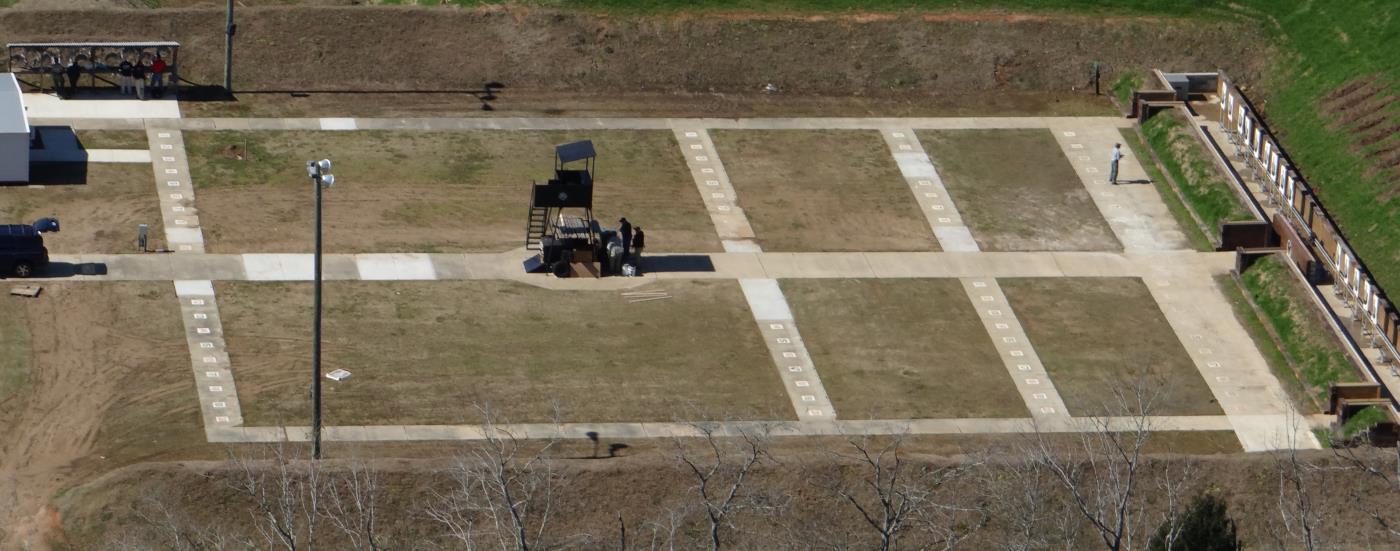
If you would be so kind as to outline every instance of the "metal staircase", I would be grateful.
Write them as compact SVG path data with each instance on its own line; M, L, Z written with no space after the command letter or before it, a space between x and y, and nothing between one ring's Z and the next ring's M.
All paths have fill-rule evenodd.
M535 207L531 206L529 213L527 228L527 235L525 241L525 246L527 250L541 250L541 241L547 231L550 208L544 207Z

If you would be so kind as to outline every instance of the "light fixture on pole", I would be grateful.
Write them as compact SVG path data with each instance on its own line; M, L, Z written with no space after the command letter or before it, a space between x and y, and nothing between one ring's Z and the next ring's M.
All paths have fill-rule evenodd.
M322 281L322 189L332 187L335 181L334 175L330 174L332 163L328 158L317 161L307 161L308 176L312 179L315 192L314 270L313 329L313 341L312 368L313 384L311 390L313 406L312 430L313 448L313 458L317 460L321 459L321 434L322 430L321 411L321 325Z

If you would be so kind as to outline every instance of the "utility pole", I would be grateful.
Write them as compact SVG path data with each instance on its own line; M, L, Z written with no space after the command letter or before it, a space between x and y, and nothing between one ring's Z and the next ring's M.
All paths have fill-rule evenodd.
M227 6L225 56L224 83L224 87L227 93L232 94L232 73L233 51L233 41L236 30L236 26L234 23L234 0L227 0Z
M329 159L318 161L307 161L307 169L315 189L314 277L313 322L312 384L311 395L313 406L312 429L313 459L320 460L322 456L321 381L321 334L322 294L322 188L334 186L335 178L330 172L332 165Z

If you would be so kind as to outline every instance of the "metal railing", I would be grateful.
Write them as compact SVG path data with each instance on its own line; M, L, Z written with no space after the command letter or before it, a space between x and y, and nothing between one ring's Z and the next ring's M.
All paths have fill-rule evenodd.
M1348 243L1335 219L1330 215L1249 99L1220 72L1217 84L1218 103L1222 113L1218 122L1236 148L1237 157L1244 161L1255 180L1262 184L1270 204L1286 217L1289 222L1314 251L1314 255L1335 280L1334 291L1354 312L1353 320L1361 323L1362 335L1381 351L1381 363L1390 363L1392 375L1398 375L1393 359L1397 358L1396 342L1400 339L1400 316L1385 292L1376 282L1370 271ZM1379 382L1379 375L1371 365L1370 377Z

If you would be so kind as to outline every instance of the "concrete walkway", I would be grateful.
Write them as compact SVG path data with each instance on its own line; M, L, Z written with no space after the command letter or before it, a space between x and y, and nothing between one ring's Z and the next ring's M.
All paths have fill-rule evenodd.
M1245 451L1264 451L1285 448L1317 449L1319 444L1270 369L1255 343L1238 321L1228 300L1221 292L1212 276L1226 272L1205 269L1199 264L1164 262L1145 266L1150 271L1141 277L1222 409L1229 418ZM1190 247L1183 233L1148 179L1138 159L1126 155L1120 162L1119 186L1108 184L1109 157L1113 144L1123 140L1116 128L1072 123L1053 127L1052 132L1127 253L1179 250Z
M44 121L83 121L87 120L136 121L140 122L149 119L179 119L181 114L178 102L173 94L163 99L150 99L143 101L138 99L88 98L81 96L76 99L63 99L52 93L23 93L22 97L29 118L32 125L43 125L52 124ZM144 125L126 127L130 129L143 129Z
M925 151L912 128L883 130L882 134L921 211L926 218L942 250L950 252L976 252L981 251L970 231L961 218L933 163Z
M800 130L851 129L879 130L896 128L913 129L1014 129L1043 128L1072 123L1115 128L1131 128L1131 121L1118 117L948 117L926 118L840 117L753 118L729 119L695 118L657 118L499 117L371 118L178 118L178 112L167 118L142 117L138 112L115 110L98 115L45 110L31 114L31 124L68 125L78 129L134 129L155 128L190 130L295 130L318 131L385 130L442 132L488 130L645 130L709 129Z
M1128 147L1122 148L1125 154L1120 163L1118 185L1111 185L1108 181L1111 151L1115 143L1121 143L1123 138L1117 127L1071 121L1054 125L1050 128L1099 210L1127 251L1190 249L1190 245L1173 216L1149 181L1140 161L1132 156Z
M674 132L682 154L696 184L697 189L726 252L761 252L760 248L755 239L755 234L745 213L738 205L737 195L715 147L707 131L699 126L675 128Z
M1074 433L1096 431L1105 426L1115 430L1135 430L1137 420L1133 418L1068 418L1039 420L1028 418L990 419L849 420L814 422L747 421L696 423L620 423L502 424L490 426L492 436L499 438L537 439L589 439L588 432L596 432L601 440L686 437L701 437L698 426L706 426L722 437L765 432L780 437L877 435L932 435ZM377 425L324 427L323 440L346 442L382 441L470 441L486 439L488 427L481 425ZM209 430L209 442L231 443L294 441L310 441L309 426L287 427L222 427ZM1185 416L1181 417L1151 417L1146 421L1150 431L1229 431L1233 427L1225 416Z
M646 260L646 276L634 278L564 279L522 273L521 263L529 251L518 250L500 254L404 253L325 255L324 277L328 280L514 280L547 288L589 290L612 290L636 287L656 280L683 279L894 278L1045 277L1141 277L1161 274L1164 265L1196 268L1206 274L1226 274L1234 267L1234 253L1167 251L1128 253L1096 252L997 252L975 253L941 252L821 253L702 253L650 254ZM80 281L162 281L187 280L240 281L310 281L312 277L312 254L94 254L90 255L54 255L47 274L40 278Z

